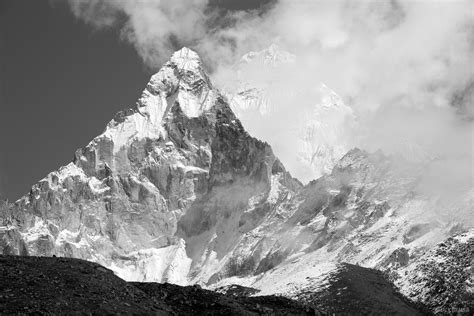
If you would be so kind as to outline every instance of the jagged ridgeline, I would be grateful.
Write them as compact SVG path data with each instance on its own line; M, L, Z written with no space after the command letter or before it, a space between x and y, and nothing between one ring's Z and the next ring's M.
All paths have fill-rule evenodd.
M464 308L473 288L465 272L467 260L458 259L472 253L473 228L467 224L425 216L440 207L437 199L418 194L414 188L423 169L418 165L400 164L399 160L379 153L370 154L358 149L351 150L342 157L330 173L304 186L288 173L269 145L249 135L231 109L227 100L211 83L197 54L185 47L175 53L150 80L135 106L116 115L103 132L83 148L76 151L72 162L49 174L32 187L31 191L13 204L1 205L0 252L4 254L70 257L90 260L109 268L126 281L168 282L182 285L199 283L216 289L235 283L260 290L259 294L283 294L290 297L301 297L304 292L320 293L342 262L385 271L404 294L430 305L435 304L420 287L434 285L429 282L434 269L422 264L443 258L450 263L449 270L442 270L440 276L456 270L460 278L443 278L440 297L452 300L436 307L438 311L448 311L449 307ZM455 204L442 206L464 213L472 206L473 192L461 192ZM452 235L458 236L445 254L433 254L436 245ZM327 297L319 295L303 296L309 299Z

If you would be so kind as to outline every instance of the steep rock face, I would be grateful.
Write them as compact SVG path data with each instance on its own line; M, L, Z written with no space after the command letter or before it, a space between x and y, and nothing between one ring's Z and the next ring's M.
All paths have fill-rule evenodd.
M105 130L84 148L77 151L73 162L48 175L32 188L30 192L18 201L3 225L2 249L4 253L48 256L53 255L80 258L98 262L112 269L125 279L187 283L188 276L216 269L243 232L254 228L269 208L256 207L248 201L264 205L274 185L282 185L291 190L299 189L300 184L289 175L273 154L270 146L249 136L245 131L222 96L213 87L203 70L198 55L186 47L174 54L158 73L152 77L137 103L137 108L119 112ZM278 183L272 182L275 177L279 179Z

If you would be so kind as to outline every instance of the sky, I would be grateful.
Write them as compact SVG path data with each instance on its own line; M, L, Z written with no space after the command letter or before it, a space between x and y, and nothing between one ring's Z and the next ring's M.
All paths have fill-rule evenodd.
M70 161L76 148L81 147L102 131L115 112L133 105L151 74L156 72L173 51L185 45L197 50L218 87L231 87L234 74L233 64L246 52L265 48L274 42L297 56L296 66L279 74L269 73L260 79L276 81L290 91L310 90L323 82L338 93L347 105L352 106L362 128L354 135L353 145L372 151L380 148L389 153L395 152L404 146L415 144L438 162L429 169L425 188L431 188L434 178L438 184L436 190L458 190L458 183L472 187L472 138L474 115L472 100L474 94L473 63L474 41L473 37L472 2L463 0L411 1L406 0L358 1L277 0L273 1L205 0L168 1L164 0L2 0L0 4L0 138L0 194L14 200L29 190L30 186L51 171ZM295 94L290 103L281 104L281 117L265 124L255 133L263 139L283 120L292 120L292 115L311 105L306 93ZM293 148L279 148L282 157L292 155Z

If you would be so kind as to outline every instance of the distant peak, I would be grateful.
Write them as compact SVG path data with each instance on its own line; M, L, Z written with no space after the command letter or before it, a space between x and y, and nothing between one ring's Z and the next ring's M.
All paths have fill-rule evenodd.
M256 62L262 64L266 66L276 66L282 64L290 64L295 62L296 56L282 49L280 45L273 42L270 46L260 51L250 52L241 57L240 63L244 64L248 64Z
M272 53L276 54L274 53L284 52L284 51L280 46L280 45L276 43L272 43L266 50L271 53Z

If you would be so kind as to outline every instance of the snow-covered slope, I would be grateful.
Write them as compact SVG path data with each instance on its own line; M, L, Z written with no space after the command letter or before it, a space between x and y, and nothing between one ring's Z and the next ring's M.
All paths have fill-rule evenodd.
M292 174L302 181L306 182L329 173L340 158L351 148L348 138L351 130L356 124L356 119L352 109L344 104L340 97L323 83L311 82L312 78L307 78L305 83L296 88L294 84L287 84L288 74L294 74L298 72L296 61L296 56L283 50L277 44L272 44L269 48L256 52L251 52L244 55L236 66L237 78L236 86L226 92L233 110L241 120L243 124L252 134L269 142L287 166ZM290 107L298 101L298 112Z
M472 195L454 204L442 204L439 200L417 192L417 182L423 171L418 165L411 165L379 153L371 154L356 149L349 152L340 160L331 174L310 183L294 195L281 200L272 214L268 215L259 226L245 236L240 253L251 253L251 259L234 261L243 262L240 266L245 272L240 271L232 278L225 278L210 286L216 288L230 284L238 284L259 289L258 295L276 293L298 298L301 293L323 291L332 272L340 262L345 262L385 271L397 279L397 285L410 284L414 275L403 271L410 271L425 260L425 254L437 244L452 235L472 229L472 220L468 215L472 208ZM457 221L439 215L445 209L462 212ZM427 300L419 292L410 297L417 301ZM456 263L452 264L458 269L464 269Z

